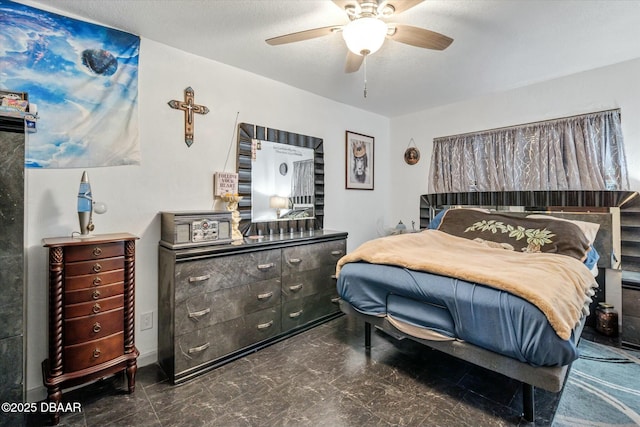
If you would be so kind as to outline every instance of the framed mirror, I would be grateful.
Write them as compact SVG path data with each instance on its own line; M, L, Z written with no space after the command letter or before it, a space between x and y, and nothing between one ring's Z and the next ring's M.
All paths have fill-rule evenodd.
M323 139L264 127L246 123L242 123L238 125L237 168L239 177L238 190L243 199L239 202L240 229L245 236L259 234L267 235L271 232L288 231L318 230L323 228L324 186L324 168Z

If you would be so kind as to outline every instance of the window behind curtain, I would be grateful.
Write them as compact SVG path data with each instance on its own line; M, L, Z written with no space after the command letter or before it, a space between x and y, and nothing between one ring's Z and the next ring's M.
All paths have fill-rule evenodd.
M629 186L621 126L620 109L607 111L481 132L442 137L434 139L429 186L430 193L482 191L565 190L627 190Z

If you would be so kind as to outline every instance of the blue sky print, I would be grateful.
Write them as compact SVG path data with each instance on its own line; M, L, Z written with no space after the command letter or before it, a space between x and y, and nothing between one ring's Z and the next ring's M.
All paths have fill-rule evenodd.
M139 164L140 158L138 128L138 64L140 39L135 35L66 17L6 0L0 0L0 89L28 93L30 103L38 105L37 133L29 134L26 153L26 166L34 168L67 168L109 166Z

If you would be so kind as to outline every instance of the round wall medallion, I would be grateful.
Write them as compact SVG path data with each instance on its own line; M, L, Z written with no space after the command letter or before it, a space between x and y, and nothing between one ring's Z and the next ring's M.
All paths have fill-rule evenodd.
M420 154L419 150L415 147L411 147L407 148L404 154L404 159L406 163L410 165L414 165L418 162L420 158Z
M288 167L287 163L284 162L280 164L279 169L280 174L284 176L286 175L288 171Z

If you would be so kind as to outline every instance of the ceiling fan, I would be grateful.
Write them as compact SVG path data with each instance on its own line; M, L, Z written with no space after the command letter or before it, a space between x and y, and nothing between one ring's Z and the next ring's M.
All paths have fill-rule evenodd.
M394 0L390 1L364 0L331 0L338 6L345 11L350 21L344 25L336 25L306 30L267 39L266 42L271 45L277 45L291 43L330 35L337 32L341 32L349 50L346 58L345 72L350 73L357 71L365 60L367 56L372 54L380 48L386 38L399 42L422 48L438 50L445 50L454 40L442 34L421 28L402 24L388 23L384 21L394 15L405 11L421 3L424 0Z

